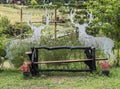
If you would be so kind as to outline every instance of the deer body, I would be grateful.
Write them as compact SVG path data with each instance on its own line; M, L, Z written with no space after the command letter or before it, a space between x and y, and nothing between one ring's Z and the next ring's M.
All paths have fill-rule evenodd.
M114 43L113 40L109 39L111 38L103 37L96 37L89 35L85 32L85 27L86 26L83 25L79 26L79 40L84 46L95 47L97 49L99 49L105 52L104 53L108 59L109 57L110 59L110 55L113 59L115 58L112 52L112 48L114 47Z
M38 27L32 26L31 28L33 31L33 33L31 37L24 39L21 40L21 42L28 42L29 43L34 42L38 44L39 45L40 44L41 32L44 28L46 26L42 26Z
M99 49L103 51L104 51L104 53L109 60L111 55L112 59L115 59L115 57L113 53L112 52L112 48L114 47L114 43L113 40L109 39L111 38L103 37L95 37L91 35L88 35L86 32L86 27L88 27L88 23L78 24L80 23L74 23L73 21L73 17L74 13L71 12L70 15L71 19L70 17L71 22L76 26L74 27L77 27L79 31L79 38L78 38L81 43L85 46L93 47L97 49ZM90 18L90 20L89 22L90 24L93 18L92 15L92 11L90 14L89 12Z

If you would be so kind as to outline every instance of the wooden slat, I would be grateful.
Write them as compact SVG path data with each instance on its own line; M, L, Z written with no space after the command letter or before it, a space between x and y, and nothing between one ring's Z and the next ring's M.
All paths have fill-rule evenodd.
M62 63L66 63L79 62L83 62L92 60L94 59L78 59L76 60L65 60L53 61L46 61L34 62L34 64L49 64ZM106 58L96 58L95 60L97 61L106 60L108 59Z
M80 59L78 60L65 60L53 61L46 61L34 62L34 64L48 64L61 63L68 63L77 62L81 62L93 60L94 59Z
M43 49L52 50L65 49L69 49L73 50L78 49L93 49L90 47L78 46L60 46L48 47L44 46L40 46L38 47L33 47L36 49Z
M109 59L106 58L96 58L96 61L107 60Z
M29 52L25 52L25 54L32 54L32 52L30 50Z

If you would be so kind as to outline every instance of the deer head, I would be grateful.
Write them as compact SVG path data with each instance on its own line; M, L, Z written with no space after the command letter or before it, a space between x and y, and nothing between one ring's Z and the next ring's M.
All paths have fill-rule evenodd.
M79 27L81 25L79 23L75 23L73 19L75 14L76 13L71 10L70 13L70 19L71 23L75 25L75 27ZM88 12L87 10L87 12L89 16L89 23L84 23L84 26L88 26L88 24L90 24L92 22L93 18L92 12Z
M44 27L49 25L50 20L50 16L46 8L46 25L44 26L37 27L30 23L30 16L32 15L28 14L26 17L26 21L28 26L30 26L32 30L39 28L44 29Z
M78 28L79 32L79 34L86 34L86 27L88 27L88 26L92 21L93 20L92 11L91 13L87 12L89 14L90 18L88 23L78 24L80 23L75 23L73 19L75 12L71 11L70 14L70 20L72 24L74 24L75 27Z

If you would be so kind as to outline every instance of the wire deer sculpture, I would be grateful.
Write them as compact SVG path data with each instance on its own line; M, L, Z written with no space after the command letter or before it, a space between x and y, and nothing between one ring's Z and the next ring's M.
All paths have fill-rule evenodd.
M26 18L28 26L30 26L33 32L32 37L21 40L24 42L28 42L26 41L30 42L34 42L34 41L39 45L40 44L41 32L45 27L49 25L50 20L50 16L48 12L46 10L46 25L45 26L41 26L37 27L32 24L32 26L30 23L29 18L30 20L30 15L26 17L28 18Z
M74 23L74 26L78 28L79 32L79 38L78 38L81 43L85 46L95 47L97 49L103 50L104 53L108 60L109 59L110 59L111 56L113 60L114 58L115 60L115 57L112 51L112 50L114 46L114 41L109 38L105 37L95 37L91 35L88 35L86 32L86 27L88 27L88 25L92 22L93 18L92 12L87 12L89 16L89 20L88 24L87 22L82 24L76 23L75 24L73 18L75 14L76 13L71 10L70 15L70 20L73 25Z
M12 65L11 59L12 61L13 57L12 49L17 48L15 49L19 49L21 47L19 43L23 44L30 43L28 44L35 43L37 44L35 45L40 45L41 32L45 27L49 25L50 20L50 16L46 8L46 23L43 27L43 25L38 27L32 24L31 25L29 19L30 21L30 15L27 15L26 18L27 25L30 26L33 32L31 37L23 39L18 39L10 40L8 47L7 45L5 49L6 51L6 58L10 59L9 60L10 65ZM2 65L4 62L3 60L3 62Z

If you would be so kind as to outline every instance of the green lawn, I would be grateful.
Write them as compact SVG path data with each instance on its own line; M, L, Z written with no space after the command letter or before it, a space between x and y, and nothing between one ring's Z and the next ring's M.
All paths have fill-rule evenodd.
M46 77L36 77L32 78L24 79L21 72L17 71L9 70L5 70L0 72L0 89L119 89L120 87L120 68L111 68L110 71L111 72L110 77L103 76L97 73L92 73L94 74L88 73L57 73L48 73L44 76Z

